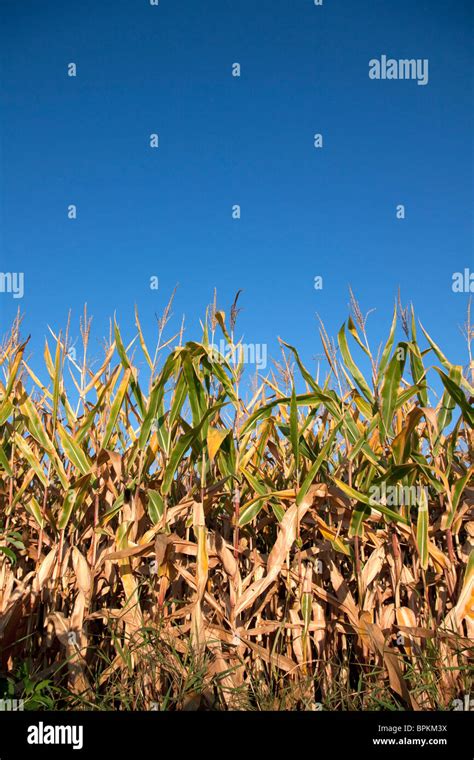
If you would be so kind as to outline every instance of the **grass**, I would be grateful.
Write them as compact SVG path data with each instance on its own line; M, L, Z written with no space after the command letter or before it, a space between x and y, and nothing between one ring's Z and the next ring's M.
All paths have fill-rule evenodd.
M351 314L333 341L321 323L320 333L327 364L324 381L305 368L296 349L281 341L282 361L242 392L246 378L236 332L236 301L228 318L214 303L207 310L201 342L184 342L183 330L167 339L171 301L158 323L157 345L150 353L136 313L136 337L126 347L116 323L98 366L88 361L91 324L86 311L81 322L82 356L70 351L70 326L46 342L42 377L31 368L19 317L1 346L0 423L0 685L4 698L24 698L29 709L164 710L445 710L471 690L474 622L473 481L473 382L470 315L467 321L468 369L453 365L416 319L413 309L395 308L388 341L375 353L369 344L365 318L351 293ZM211 348L222 338L230 348L224 358ZM433 388L433 377L443 389L439 400Z

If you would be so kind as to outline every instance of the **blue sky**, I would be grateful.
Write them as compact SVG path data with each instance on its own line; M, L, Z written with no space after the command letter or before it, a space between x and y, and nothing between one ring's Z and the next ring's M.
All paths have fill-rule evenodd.
M188 339L199 337L199 322L216 286L221 307L227 311L237 290L243 289L239 324L246 342L267 343L275 357L277 335L298 346L307 363L320 352L316 311L334 335L346 317L350 283L365 310L375 308L367 326L375 344L387 334L398 285L404 302L413 301L420 319L453 362L466 364L467 357L459 326L465 319L468 293L452 293L452 274L469 266L473 272L473 99L472 2L433 0L325 0L320 8L310 0L161 0L157 8L145 0L82 0L78 3L55 0L1 0L1 194L0 270L25 273L25 295L21 301L0 293L2 334L19 306L24 314L24 332L32 334L32 348L39 358L48 324L59 330L71 307L74 338L84 302L93 316L97 347L114 310L126 336L133 335L133 307L136 302L148 337L175 284L179 283L174 309L176 325L185 313ZM368 62L381 56L429 59L429 82L370 80ZM159 149L149 147L150 133L159 133ZM67 219L68 204L77 205L77 220ZM159 276L159 292L149 290L150 276ZM323 134L323 149L313 147L313 134ZM232 204L241 204L241 220L232 219ZM405 204L406 219L396 219L396 205ZM232 63L241 63L241 78L232 77ZM66 75L70 61L77 64L76 78ZM323 276L323 290L313 289L316 275Z

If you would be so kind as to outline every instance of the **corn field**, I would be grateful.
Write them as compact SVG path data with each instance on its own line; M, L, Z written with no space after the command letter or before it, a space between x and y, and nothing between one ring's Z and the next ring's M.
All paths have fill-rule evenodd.
M167 339L170 304L158 324L157 344L148 347L136 312L135 336L128 346L114 321L101 358L91 361L91 323L86 310L81 321L81 349L70 355L70 328L47 335L42 370L33 370L19 316L0 348L0 684L4 695L25 699L27 707L48 709L215 710L443 710L471 690L474 625L473 408L474 391L471 354L467 370L452 364L409 309L395 308L388 340L376 353L369 344L364 316L353 298L351 314L334 340L321 323L320 334L325 358L317 372L308 371L295 348L281 341L282 359L266 374L248 378L236 333L236 304L228 315L212 304L205 315L200 342L184 341L182 329ZM229 354L220 357L212 348L217 338L229 345Z

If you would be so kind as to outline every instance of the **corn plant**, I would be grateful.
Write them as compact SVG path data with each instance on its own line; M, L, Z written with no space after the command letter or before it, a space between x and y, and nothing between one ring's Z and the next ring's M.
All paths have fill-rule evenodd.
M352 313L333 341L321 325L321 339L328 367L323 382L305 367L296 348L281 341L284 362L249 386L235 329L235 303L229 321L214 303L205 315L201 340L184 342L182 330L165 340L170 305L159 323L156 349L149 349L137 313L135 338L127 346L115 322L98 366L89 362L90 322L86 312L81 323L82 357L71 357L68 326L45 341L43 373L33 371L18 318L1 346L0 430L0 678L24 694L24 682L14 674L28 661L28 680L53 684L58 705L139 709L318 709L448 709L455 698L470 692L474 626L473 407L472 358L469 370L453 365L410 310L399 310L405 339L396 342L400 319L395 308L388 340L377 354L372 350L359 306L352 296ZM229 348L224 357L214 350L217 334Z

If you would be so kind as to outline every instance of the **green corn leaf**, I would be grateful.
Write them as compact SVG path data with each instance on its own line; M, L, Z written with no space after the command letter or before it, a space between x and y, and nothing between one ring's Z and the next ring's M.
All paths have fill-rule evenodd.
M293 384L290 406L290 438L293 451L293 455L295 460L295 466L297 473L299 468L299 444L298 421L298 411L295 388Z
M157 524L163 515L164 513L164 501L162 496L159 492L155 490L150 489L147 491L148 501L148 512L153 524Z
M394 339L397 322L397 308L395 304L392 322L389 337L383 351L378 368L377 375L377 384L379 384L384 374L392 349L394 343Z
M0 444L0 465L7 474L9 477L13 477L13 473L9 464L8 459L2 446Z
M137 402L140 413L143 419L146 413L144 400L140 388L132 370L132 368L125 349L117 323L114 320L114 333L117 350L125 370L129 370L129 384Z
M301 504L314 480L322 464L327 461L331 447L339 429L340 425L337 425L332 431L329 436L319 455L310 468L298 492L296 499L297 506Z
M383 437L387 437L391 432L393 415L397 406L397 401L407 353L407 344L404 342L400 342L397 347L393 356L389 363L385 376L381 392L382 407L381 416Z
M432 349L443 366L448 372L453 368L453 366L442 352L438 345L434 342L425 330L422 325L420 325L422 330ZM466 378L461 377L461 384L469 394L470 396L474 396L474 387L470 385Z
M408 520L400 514L383 505L378 502L372 504L371 497L368 496L359 492L338 479L334 478L335 484L349 497L381 513L392 520L406 524L409 524Z
M461 409L464 418L472 428L474 426L474 411L463 392L461 386L443 372L438 368L435 368L441 378L442 382L448 393L451 397ZM456 372L456 367L452 366L451 371Z
M61 443L68 458L75 467L84 475L90 473L92 469L92 464L86 454L72 436L70 436L61 424L58 424L58 432Z
M101 448L107 448L121 410L124 398L127 392L131 375L131 369L129 368L125 370L122 380L111 407L107 424L103 439L101 443Z
M428 524L429 526L428 503L426 493L423 488L421 491L421 497L418 506L417 527L416 531L418 552L420 557L421 566L425 571L428 566L429 551L428 548Z
M36 454L31 449L26 441L19 433L15 432L13 438L17 447L24 457L33 471L35 472L43 486L48 487L48 480L39 460Z
M424 407L428 407L428 398L427 387L425 379L426 371L424 367L421 352L417 340L417 334L414 310L412 306L411 311L411 340L408 344L410 355L410 363L413 381L417 385L421 385L418 395L419 403Z
M367 400L372 404L374 403L374 396L361 372L355 363L349 349L345 332L345 324L343 324L338 334L338 343L346 366L349 370L354 380Z

